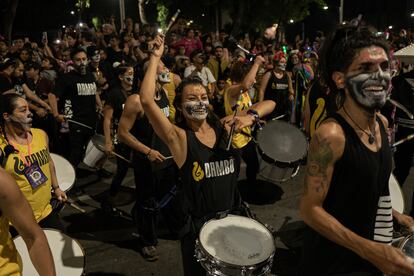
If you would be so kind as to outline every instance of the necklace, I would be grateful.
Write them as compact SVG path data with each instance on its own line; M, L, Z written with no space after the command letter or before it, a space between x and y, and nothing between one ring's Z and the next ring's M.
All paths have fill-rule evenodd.
M343 106L344 111L345 113L352 122L362 131L368 136L368 140L369 144L373 144L375 141L375 135L376 135L375 131L375 127L374 125L374 130L372 134L372 132L368 132L360 127L352 118L348 113L345 107Z

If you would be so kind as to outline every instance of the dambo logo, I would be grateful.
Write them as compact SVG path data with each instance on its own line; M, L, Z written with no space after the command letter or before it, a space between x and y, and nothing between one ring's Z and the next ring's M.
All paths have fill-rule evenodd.
M194 162L193 164L192 175L194 180L198 182L204 178L204 172L203 170L198 162Z

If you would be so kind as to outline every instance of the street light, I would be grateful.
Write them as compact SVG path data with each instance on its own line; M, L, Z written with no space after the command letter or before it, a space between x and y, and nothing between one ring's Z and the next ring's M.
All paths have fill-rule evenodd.
M70 10L70 14L73 15L76 13L72 10L71 12Z
M323 5L323 10L328 10L329 7L326 5L324 7Z
M413 17L414 17L414 12L412 12L410 16Z
M293 24L295 22L293 21L295 20L291 19L290 18L289 23Z
M393 29L393 27L391 24L389 27L388 25L388 29L391 29L389 30Z

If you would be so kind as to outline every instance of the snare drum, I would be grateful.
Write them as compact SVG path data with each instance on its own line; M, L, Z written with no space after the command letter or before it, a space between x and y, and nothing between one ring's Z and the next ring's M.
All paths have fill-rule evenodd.
M85 263L85 255L83 250L78 241L55 229L43 229L47 239L53 257L56 270L56 275L62 275L79 276L83 274ZM21 236L17 236L14 240L17 250L22 258L23 268L22 276L29 276L38 275L31 261L26 245Z
M392 208L399 212L400 214L404 213L405 205L405 203L402 191L398 182L393 174L391 172L389 182L389 192L390 192Z
M54 153L50 153L50 155L53 161L55 167L56 175L58 183L60 189L65 192L69 190L74 184L76 176L75 171L75 170L69 161L59 155Z
M267 180L277 182L284 182L294 177L298 172L300 166L300 162L305 158L308 148L307 140L304 134L297 128L293 125L283 121L274 120L267 123L267 124L263 129L258 132L257 139L260 167L259 174Z
M407 236L399 243L398 248L400 248L406 256L407 256L414 259L414 234L411 234Z
M83 161L83 163L92 168L95 168L99 161L101 161L105 156L104 150L105 146L105 138L103 135L95 134L92 138L88 143L86 148L85 155Z
M265 275L269 273L272 267L275 250L274 240L270 231L262 224L250 218L232 215L229 215L222 219L208 221L201 229L199 235L195 248L195 256L205 270L211 275L225 275L229 276L236 275Z

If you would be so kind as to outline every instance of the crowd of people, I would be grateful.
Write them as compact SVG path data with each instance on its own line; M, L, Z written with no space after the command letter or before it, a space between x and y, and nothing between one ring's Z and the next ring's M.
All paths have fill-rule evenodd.
M51 192L61 201L67 201L66 193L60 189L50 151L62 155L76 168L83 160L87 145L97 133L104 137L102 148L107 157L117 156L117 171L112 176L97 163L94 169L100 177L113 177L103 208L116 212L115 200L130 165L134 172L136 192L132 213L139 235L139 244L143 257L149 261L158 261L157 242L157 219L161 211L172 233L180 240L185 275L203 275L205 271L193 256L198 233L205 222L216 217L217 212L243 214L248 212L237 187L241 158L246 164L246 176L250 195L258 192L259 161L255 139L256 132L266 121L281 120L296 126L311 138L304 192L300 206L303 219L311 229L304 240L304 260L299 275L321 275L356 272L413 275L414 268L398 249L391 247L393 220L406 227L414 226L414 219L391 209L388 181L392 170L401 186L408 176L414 151L414 142L409 141L396 148L394 169L390 144L413 133L414 125L406 112L387 105L388 94L414 113L410 90L411 67L392 58L392 52L411 44L411 36L404 29L397 35L376 32L358 22L340 26L327 38L319 31L312 42L298 38L291 42L270 40L255 33L246 33L234 38L223 30L217 33L206 33L185 24L176 26L166 34L159 34L153 26L136 24L128 17L119 33L113 23L103 24L99 30L85 25L64 28L58 40L48 41L47 33L43 34L41 42L37 43L26 37L15 37L11 45L0 40L1 135L0 140L1 182L17 184L29 204L13 207L8 197L0 200L1 218L7 217L11 223L10 231L14 236L20 233L35 250L45 250L45 259L31 258L37 269L53 274L53 264L44 238L33 224L65 231L57 211L51 207ZM18 269L19 263L11 245L6 221L2 224L0 252L10 257L8 262L0 263L0 274ZM18 202L22 196L6 184L3 190ZM75 186L69 193L78 195L84 192ZM21 208L22 215L18 215L12 208Z

